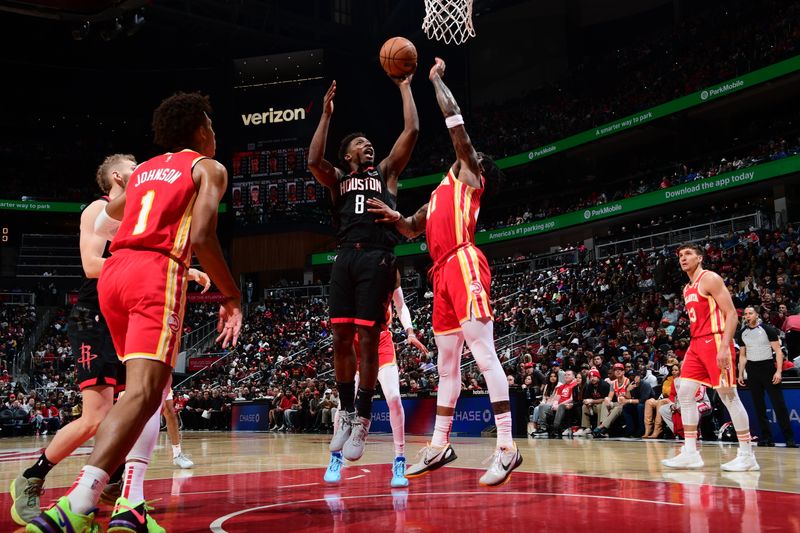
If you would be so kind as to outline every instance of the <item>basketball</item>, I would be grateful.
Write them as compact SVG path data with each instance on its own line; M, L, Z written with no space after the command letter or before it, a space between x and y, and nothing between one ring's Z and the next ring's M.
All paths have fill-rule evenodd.
M402 78L414 72L417 66L417 52L413 43L404 37L394 37L387 40L382 46L379 54L381 65L385 72L392 78Z

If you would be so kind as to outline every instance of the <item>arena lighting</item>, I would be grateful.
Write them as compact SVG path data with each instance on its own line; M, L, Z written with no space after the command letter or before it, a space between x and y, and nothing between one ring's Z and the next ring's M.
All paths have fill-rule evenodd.
M89 35L91 30L91 23L87 20L82 22L80 26L72 31L72 36L74 40L79 41L86 39Z
M145 22L144 12L144 8L141 8L138 13L134 14L132 21L127 25L127 29L126 33L128 37L130 37L137 33L142 27Z
M119 18L115 18L112 26L101 30L100 35L101 39L108 42L120 35L123 31L123 27L121 23Z

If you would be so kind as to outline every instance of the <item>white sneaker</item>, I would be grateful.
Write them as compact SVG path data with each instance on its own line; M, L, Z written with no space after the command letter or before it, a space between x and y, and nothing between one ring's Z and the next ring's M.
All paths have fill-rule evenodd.
M193 461L192 461L182 453L181 453L173 459L173 464L183 469L191 469L194 465Z
M572 436L572 432L571 428L567 428L562 432L562 436L567 437L568 437Z
M521 464L523 460L515 444L513 448L507 449L501 448L497 448L494 453L488 460L492 463L486 472L480 479L480 484L484 486L498 486L507 482L510 478L511 473Z
M583 428L579 428L574 434L575 437L585 437L587 432L587 429Z
M422 457L422 459L408 468L405 474L406 478L412 478L424 475L445 465L457 459L455 452L450 444L440 447L434 446L429 443L417 453L417 457Z
M352 424L356 416L355 412L348 413L343 411L340 416L339 426L332 437L329 448L330 452L341 452L351 433L352 428Z
M369 419L364 418L354 415L354 419L352 422L352 429L349 438L344 444L342 451L344 458L350 461L357 461L363 454L366 440L368 435L371 422Z
M703 468L704 463L698 451L689 452L682 446L678 455L670 459L663 459L661 464L669 468L684 469L688 469Z
M739 449L736 458L729 462L721 465L721 470L732 472L737 472L756 471L760 470L760 467L756 460L752 451L749 452Z

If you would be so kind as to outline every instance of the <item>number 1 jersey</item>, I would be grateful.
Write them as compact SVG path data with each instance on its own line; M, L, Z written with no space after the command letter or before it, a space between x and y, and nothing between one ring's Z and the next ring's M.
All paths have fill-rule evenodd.
M110 247L112 253L121 249L148 250L160 252L185 265L189 264L191 257L190 229L196 189L192 174L194 165L206 157L194 151L186 150L176 153L167 153L153 158L137 166L130 178L126 188L126 206L120 227Z

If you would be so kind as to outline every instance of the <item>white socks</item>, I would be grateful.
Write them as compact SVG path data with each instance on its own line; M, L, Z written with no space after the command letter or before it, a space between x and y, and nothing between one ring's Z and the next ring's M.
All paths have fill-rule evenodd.
M513 448L512 423L512 417L510 412L503 412L505 413L495 414L495 419L497 430L497 446L501 448L509 449Z
M436 447L443 447L449 443L450 428L451 430L453 416L445 416L436 414L434 433L430 444Z
M751 440L751 435L749 429L749 417L746 410L740 400L737 389L733 388L730 394L724 394L720 393L720 397L727 409L731 418L732 423L736 432L739 445L741 450L748 453L752 453Z
M181 444L180 443L176 445L172 445L173 457L173 459L177 458L181 453L182 452L181 448Z
M94 466L85 465L67 495L72 512L78 514L85 515L91 512L95 509L100 496L109 479L109 474Z
M144 501L143 488L144 476L157 441L160 423L160 409L157 409L145 425L139 437L126 457L125 473L123 478L124 482L122 495L128 499L133 506L137 505Z
M143 485L145 474L147 470L148 464L136 461L129 460L125 465L124 482L122 496L128 499L130 503L133 507L144 501Z

